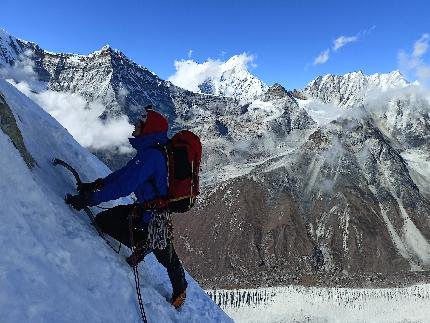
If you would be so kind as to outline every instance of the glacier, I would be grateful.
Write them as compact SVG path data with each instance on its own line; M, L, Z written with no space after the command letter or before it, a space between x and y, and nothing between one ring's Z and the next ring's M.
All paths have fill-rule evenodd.
M430 321L430 284L424 284L401 288L368 289L307 287L297 286L260 288L256 289L222 290L208 290L209 295L238 323L244 322L251 323L263 322L280 323L304 322L309 323L407 323L422 323Z

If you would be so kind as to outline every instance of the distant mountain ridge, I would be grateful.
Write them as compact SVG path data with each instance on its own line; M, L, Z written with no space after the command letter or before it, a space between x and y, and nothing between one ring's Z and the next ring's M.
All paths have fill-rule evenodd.
M380 90L384 91L390 89L405 87L408 83L400 72L397 70L386 74L377 73L369 76L367 76L361 71L348 73L344 75L337 75L329 74L316 78L307 85L303 91L304 93L313 98L319 99L325 103L332 103L341 107L350 107L357 104L362 103L367 94L373 90Z
M17 63L23 56L32 63L37 79L44 84L46 88L54 91L76 93L82 96L89 101L99 100L106 107L102 118L126 115L132 123L140 116L142 108L148 104L154 104L169 120L173 131L184 127L193 128L208 141L213 140L215 146L219 145L218 135L222 136L224 145L231 146L231 140L251 140L263 134L256 128L255 121L261 125L261 129L265 128L267 123L275 123L289 131L290 117L286 114L281 113L282 118L277 120L273 118L254 119L255 104L251 105L253 109L248 110L246 104L240 103L235 98L195 93L176 87L170 82L162 80L155 74L129 60L119 51L106 47L87 56L67 54L55 54L44 51L37 45L16 39L3 33L0 45L8 55L7 61L8 65ZM104 151L96 151L97 155L114 168L119 167L128 158L114 152ZM261 88L254 94L261 94L264 87L260 81L246 73L242 67L240 75L244 75L253 84L261 84L255 88ZM226 66L226 73L232 73L238 63L232 59ZM225 160L225 149L208 148ZM233 80L240 86L241 80L234 75ZM287 105L293 104L297 109L301 110L294 101L290 100ZM228 131L220 131L223 124L228 126ZM239 116L241 123L234 122ZM232 89L224 85L223 90ZM120 163L115 161L122 159Z

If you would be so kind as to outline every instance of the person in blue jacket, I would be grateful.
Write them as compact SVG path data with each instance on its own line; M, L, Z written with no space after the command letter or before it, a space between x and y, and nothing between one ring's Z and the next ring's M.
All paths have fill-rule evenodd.
M167 166L166 155L160 147L165 146L168 140L167 134L168 128L168 123L164 116L153 110L151 106L145 108L146 116L135 124L135 128L129 141L138 154L123 167L104 178L91 183L84 183L79 189L80 194L69 197L67 202L76 209L80 210L86 206L92 206L129 195L134 192L138 203L156 200L165 197L168 192ZM102 212L96 216L95 221L102 231L130 248L132 247L130 237L129 217L133 212L133 241L135 246L145 246L148 240L148 231L151 220L155 215L153 210L142 210L136 209L134 204L129 205L120 205ZM187 284L183 267L175 251L171 238L167 237L164 250L156 248L152 250L156 258L166 269L171 282L173 291L171 303L175 308L179 308L185 300ZM127 262L132 266L143 260L147 250L137 248L137 252L127 258Z

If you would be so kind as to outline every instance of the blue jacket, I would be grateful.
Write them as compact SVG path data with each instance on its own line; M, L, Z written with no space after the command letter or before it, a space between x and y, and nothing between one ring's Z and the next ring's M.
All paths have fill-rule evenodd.
M137 151L136 156L132 159L122 168L110 174L103 179L103 188L95 192L90 196L89 205L96 205L111 200L126 196L134 192L138 202L143 202L167 196L168 192L167 173L167 163L165 154L160 149L155 146L160 145L166 145L168 138L166 132L158 132L139 137L129 139L130 143ZM144 217L144 222L148 223L151 216L151 212L145 212Z

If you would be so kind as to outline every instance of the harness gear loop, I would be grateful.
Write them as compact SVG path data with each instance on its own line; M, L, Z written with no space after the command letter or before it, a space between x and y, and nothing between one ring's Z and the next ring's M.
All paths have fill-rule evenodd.
M149 223L148 230L148 244L151 249L157 249L162 250L166 248L169 240L173 239L173 235L172 214L167 210L156 210L152 211L153 215Z

